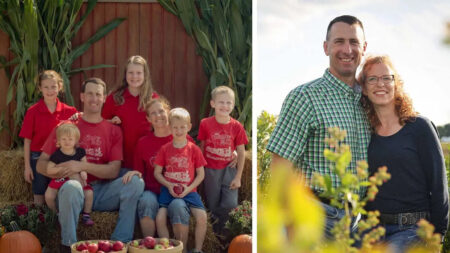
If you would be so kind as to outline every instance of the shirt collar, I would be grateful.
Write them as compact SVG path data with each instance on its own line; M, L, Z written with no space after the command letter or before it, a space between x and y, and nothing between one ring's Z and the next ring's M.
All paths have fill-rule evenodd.
M39 110L42 112L50 112L47 107L45 103L43 98L42 97L38 103L39 103ZM60 102L58 98L56 98L56 105L55 112L60 112L62 111L62 107L63 107L61 102Z
M329 86L336 90L347 93L357 93L355 94L361 93L361 86L357 83L355 82L354 86L352 87L342 81L335 76L330 72L328 68L327 68L324 73L323 78L327 80L329 82L326 82Z
M123 93L123 97L126 98L139 98L139 94L138 96L134 96L129 92L128 88L125 88Z

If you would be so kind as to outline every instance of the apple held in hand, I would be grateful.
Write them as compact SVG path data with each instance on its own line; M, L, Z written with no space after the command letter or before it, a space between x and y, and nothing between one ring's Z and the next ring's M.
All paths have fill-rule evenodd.
M176 194L178 195L182 194L184 190L184 186L179 184L178 184L176 185L175 185L173 189Z

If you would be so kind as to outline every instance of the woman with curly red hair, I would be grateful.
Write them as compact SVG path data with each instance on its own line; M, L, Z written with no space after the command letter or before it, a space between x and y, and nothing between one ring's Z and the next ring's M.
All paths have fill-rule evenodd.
M395 252L404 252L407 247L419 240L416 233L417 223L422 218L429 220L434 226L436 232L445 235L448 223L448 197L447 180L443 155L436 129L431 121L419 115L414 111L411 100L403 90L403 82L393 65L389 57L376 55L367 57L362 67L358 80L363 89L362 102L372 127L373 132L368 150L369 173L374 174L380 166L387 166L391 179L382 185L374 201L367 202L367 210L380 210L380 223L387 230L384 239Z

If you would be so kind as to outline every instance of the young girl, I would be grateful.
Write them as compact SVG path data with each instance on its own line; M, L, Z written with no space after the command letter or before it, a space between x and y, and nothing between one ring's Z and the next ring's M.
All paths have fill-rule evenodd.
M34 203L41 206L44 202L44 194L50 179L36 172L36 164L41 152L42 147L53 128L63 120L66 120L78 111L74 108L59 101L57 97L59 92L63 92L63 81L60 75L56 72L52 70L44 70L39 76L38 83L38 87L43 96L43 98L27 110L19 136L24 139L24 154L25 168L24 175L25 181L32 184L32 189L34 196Z
M146 60L140 56L133 56L128 59L124 72L124 77L121 85L115 88L107 98L102 110L102 117L113 122L115 124L120 124L123 132L124 158L122 168L133 169L135 147L139 138L147 134L150 128L150 123L146 120L145 104L150 100L159 96L153 90L150 76L150 72Z
M48 164L47 171L51 173L56 173L56 165L63 162L74 160L86 162L86 154L84 149L78 146L78 142L80 138L80 131L73 123L64 123L57 127L56 133L57 145L58 149L50 156L50 160ZM82 219L83 223L90 226L94 224L90 217L90 214L92 210L93 200L93 190L91 186L87 184L87 173L82 170L79 174L75 174L67 178L52 179L45 193L45 200L49 208L50 208L56 212L56 204L55 202L59 188L69 179L78 181L83 185L85 200L84 209Z

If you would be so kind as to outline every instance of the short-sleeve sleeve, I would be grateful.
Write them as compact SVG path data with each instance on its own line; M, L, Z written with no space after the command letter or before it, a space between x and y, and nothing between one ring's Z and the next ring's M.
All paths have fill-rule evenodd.
M207 163L199 147L194 144L192 144L193 146L193 154L194 160L193 158L194 163L194 167L197 168L205 166Z
M121 129L117 126L113 125L112 128L112 138L110 158L109 160L112 161L123 160L123 138Z
M56 164L59 164L60 162L58 158L58 154L57 154L58 152L56 151L54 152L50 155L49 161L50 161Z
M238 121L236 121L237 125L237 134L235 140L235 146L242 145L244 145L248 143L248 139L244 128L242 124Z
M291 91L286 98L283 103L281 111L277 121L277 124L269 140L267 147L268 150L294 163L297 163L304 152L315 117L315 113L311 102L306 91L302 91L300 87Z

